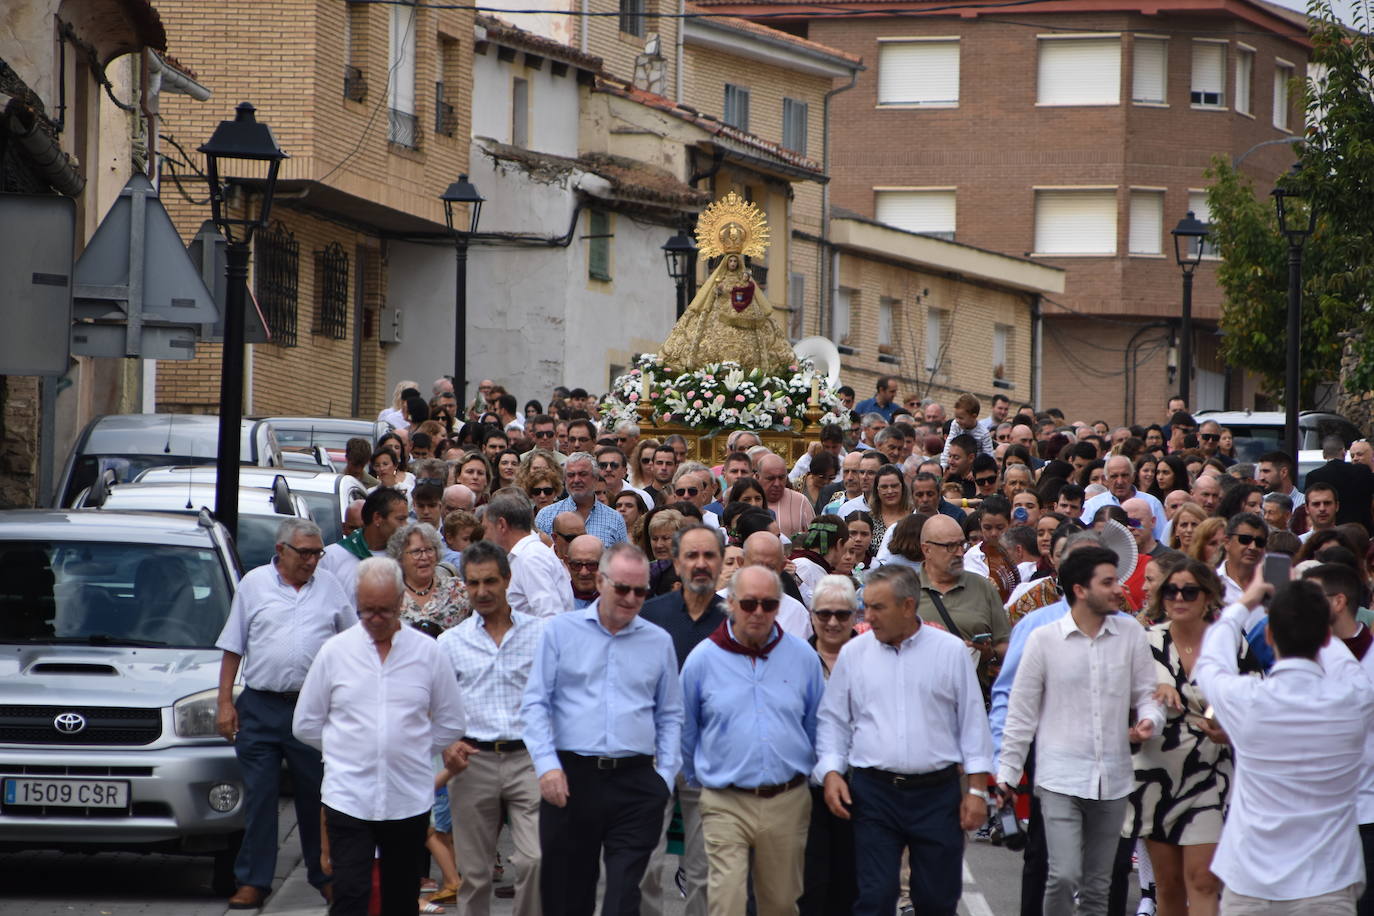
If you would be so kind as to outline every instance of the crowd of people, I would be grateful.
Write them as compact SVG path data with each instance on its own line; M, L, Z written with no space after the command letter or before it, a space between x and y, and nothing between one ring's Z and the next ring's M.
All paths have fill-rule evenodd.
M1115 428L993 398L900 399L896 379L881 378L871 399L840 388L851 422L825 427L800 457L771 451L753 431L730 431L718 462L697 459L683 436L651 437L634 422L604 423L585 390L556 388L546 410L484 379L473 404L459 407L448 382L399 384L382 439L349 442L347 470L370 488L348 511L342 540L326 546L311 521L284 521L273 562L244 576L223 632L218 724L244 766L247 825L231 908L259 907L270 890L277 854L276 806L281 765L290 768L307 876L338 914L365 914L377 875L383 913L489 913L493 895L513 895L516 914L613 914L664 913L665 894L682 895L688 915L954 914L961 896L965 838L1023 847L1021 914L1125 914L1134 866L1141 913L1374 913L1365 870L1374 866L1374 665L1370 580L1374 449L1332 438L1300 490L1295 457L1276 450L1238 461L1229 431L1171 399L1161 424ZM682 839L676 887L663 881L675 813ZM515 853L497 853L503 828Z

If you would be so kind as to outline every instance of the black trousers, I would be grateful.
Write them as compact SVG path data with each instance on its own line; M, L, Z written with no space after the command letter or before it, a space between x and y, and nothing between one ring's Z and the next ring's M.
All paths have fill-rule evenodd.
M417 913L421 855L427 834L429 811L407 819L384 821L364 821L325 806L325 816L333 874L334 901L330 909L330 916L367 916L372 884L373 850L379 850L379 863L382 916L413 916Z
M1043 916L1043 901L1048 875L1048 853L1044 829L1044 824L1038 797L1032 794L1030 804L1030 815L1027 827L1027 841L1023 851L1020 916ZM1033 741L1027 753L1026 776L1028 786L1034 784L1034 768L1035 746Z
M602 916L638 916L641 899L639 885L662 832L664 815L670 790L652 766L604 770L596 768L595 761L560 753L570 792L566 806L560 808L541 800L540 815L541 876L540 887L543 916L591 916L595 911L600 856L604 862L606 877Z
M805 854L803 894L799 901L799 916L829 916L851 913L857 897L857 881L855 863L854 825L852 821L837 818L825 804L823 789L812 787L812 809Z
M1374 893L1371 889L1370 880L1374 873L1374 824L1359 824L1359 830L1363 851L1366 874L1366 884L1363 892L1357 903L1357 916L1374 916Z

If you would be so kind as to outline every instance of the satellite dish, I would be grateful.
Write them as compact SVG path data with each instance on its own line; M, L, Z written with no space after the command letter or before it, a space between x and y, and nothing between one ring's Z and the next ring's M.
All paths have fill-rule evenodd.
M1103 529L1098 532L1103 546L1115 553L1117 557L1118 581L1124 584L1131 576L1134 571L1138 557L1138 550L1134 537L1124 525L1112 520L1107 520Z
M821 336L811 336L798 341L793 348L798 358L810 358L818 372L826 377L828 389L834 389L840 385L840 353L837 346L828 338Z

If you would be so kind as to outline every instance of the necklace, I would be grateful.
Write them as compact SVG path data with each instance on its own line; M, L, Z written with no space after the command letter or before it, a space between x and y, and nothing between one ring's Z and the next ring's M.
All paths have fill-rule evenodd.
M435 582L431 582L431 585L427 588L423 589L413 586L407 581L405 583L407 588L408 588L417 595L421 597L426 597L432 592L435 586Z

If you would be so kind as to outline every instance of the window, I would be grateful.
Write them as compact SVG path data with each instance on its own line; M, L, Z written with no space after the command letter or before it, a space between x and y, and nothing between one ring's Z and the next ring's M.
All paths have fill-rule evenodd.
M1285 131L1289 130L1290 105L1289 100L1290 82L1293 78L1294 70L1291 64L1280 62L1275 66L1273 93L1273 113L1272 122L1275 127Z
M892 105L950 107L959 103L960 47L957 38L925 41L879 41L878 105Z
M927 310L926 323L926 348L925 367L928 372L935 372L939 369L944 356L943 349L943 327L946 315L944 310L931 308Z
M788 333L790 338L795 341L804 336L805 274L795 273L789 273L788 293L789 321Z
M511 144L518 147L529 147L529 81L523 78L515 77L512 84L512 117Z
M299 244L281 221L275 221L269 231L259 234L255 243L256 253L255 282L258 302L262 310L272 342L284 347L295 347L297 340L297 301L299 274Z
M1252 86L1254 55L1254 51L1243 47L1237 49L1235 56L1235 108L1237 112L1244 114L1252 114Z
M1117 105L1120 100L1121 41L1119 37L1103 38L1072 38L1042 37L1039 42L1038 57L1037 104L1049 106L1076 105Z
M876 214L879 221L903 230L952 240L955 235L956 208L955 188L936 189L882 190L876 192Z
M610 215L605 211L592 209L589 213L588 232L588 274L591 279L608 282L612 279L610 261L611 226Z
M1132 102L1148 104L1165 104L1167 100L1167 39L1148 37L1136 37L1133 42L1133 77Z
M1163 253L1163 192L1152 190L1132 190L1130 196L1128 250L1130 254L1143 255L1159 255Z
M344 26L343 46L345 50L344 98L361 103L366 99L367 87L364 71L366 64L368 4L350 2L347 6Z
M746 88L730 84L725 84L724 115L723 119L726 123L745 131L749 130L749 101L750 91Z
M783 146L798 153L805 155L807 150L808 116L808 104L789 98L783 98Z
M900 301L889 297L883 297L879 299L878 330L878 343L880 348L892 349L895 345L895 330L896 312Z
M1192 66L1190 100L1194 106L1220 108L1225 106L1225 65L1226 43L1207 40L1194 40L1192 48Z
M413 3L404 1L390 7L389 82L389 141L400 146L419 148L419 121L415 116L415 88L416 54L415 44L417 8Z
M1012 349L1011 343L1013 327L1003 324L995 324L992 346L992 373L995 380L1004 380L1011 372L1011 366L1009 360Z
M1086 190L1041 190L1036 192L1035 207L1035 251L1039 254L1092 255L1114 255L1117 249L1117 212L1116 193L1114 189L1090 189Z
M457 129L457 112L454 104L459 100L459 41L441 33L438 37L438 59L440 79L435 83L435 121L434 132L440 135L453 137Z
M1188 208L1199 221L1211 225L1210 210L1205 191L1190 191ZM1203 258L1215 258L1219 257L1215 244L1210 241L1204 241L1202 252ZM1195 239L1189 246L1189 253L1193 254L1197 251Z
M644 0L619 0L619 30L623 33L643 38L645 34L644 7Z
M838 288L835 294L832 318L832 340L838 344L844 343L850 338L851 307L853 294L853 290L846 288Z
M317 303L312 332L335 339L344 339L346 335L349 297L349 257L339 243L333 241L324 249L315 251L315 282Z

